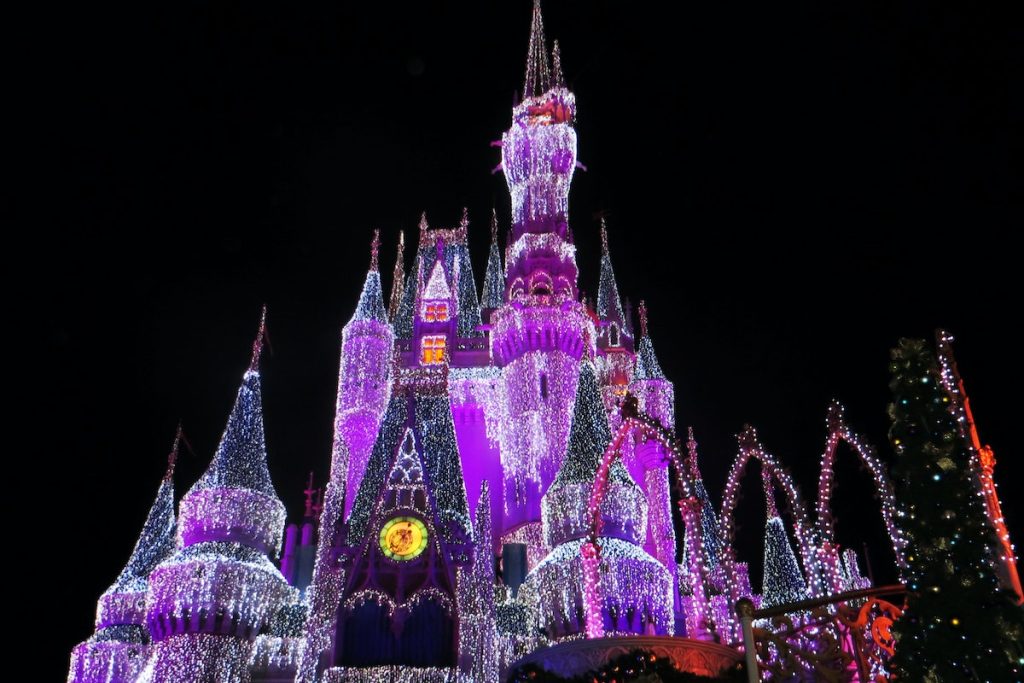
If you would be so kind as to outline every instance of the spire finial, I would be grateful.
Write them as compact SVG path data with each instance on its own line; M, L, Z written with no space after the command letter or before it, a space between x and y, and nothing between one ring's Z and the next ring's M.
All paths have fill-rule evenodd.
M261 356L264 343L267 337L266 325L267 305L263 303L261 314L260 323L257 335L254 341L249 371L257 372Z
M497 244L498 238L498 225L496 212L496 208L492 207L492 213L490 225L490 230L491 240L492 244Z
M551 73L552 87L564 87L565 85L561 62L559 41L556 39L553 44L552 53L552 64Z
M389 305L389 318L394 321L401 303L401 299L404 291L404 281L405 277L404 264L404 230L401 230L399 236L396 253L396 259L393 274L392 287Z
M550 89L550 74L546 49L543 22L540 4L540 0L534 0L530 39L529 43L524 86L524 99L542 94Z
M423 211L419 222L419 226L421 238L427 231L429 227L428 224L426 213L427 212Z
M166 471L164 476L164 480L169 480L173 477L181 443L183 436L183 430L182 421L179 419L171 450L168 456L168 462Z
M641 336L644 337L648 336L648 313L646 304L644 300L639 301L638 313L639 314ZM692 434L692 427L691 432Z
M468 214L468 207L463 207L462 213L460 221L459 227L464 229L468 227L469 223Z
M608 237L607 232L606 221L604 215L601 215L600 220L600 232L602 251L602 255L608 255L609 253Z
M371 254L370 271L379 271L379 259L380 237L380 231L377 227L374 231L371 243Z

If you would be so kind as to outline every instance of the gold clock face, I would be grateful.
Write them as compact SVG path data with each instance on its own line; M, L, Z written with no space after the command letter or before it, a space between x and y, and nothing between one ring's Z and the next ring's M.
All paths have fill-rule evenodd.
M405 561L413 559L421 554L427 546L428 538L428 531L424 523L415 517L395 517L386 523L380 532L380 547L387 557L397 560Z

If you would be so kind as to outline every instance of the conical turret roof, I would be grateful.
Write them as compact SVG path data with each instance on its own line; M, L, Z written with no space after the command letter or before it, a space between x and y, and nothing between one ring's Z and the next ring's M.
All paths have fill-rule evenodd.
M624 326L625 317L611 261L608 243L607 229L603 217L601 223L601 234L602 250L598 296L597 301L597 313L602 320L615 320Z
M502 265L497 235L497 223L496 212L492 212L491 227L491 242L485 275L482 302L482 307L486 309L497 309L503 304L505 291L505 277Z
M249 368L245 373L232 410L215 455L208 468L192 489L229 488L250 489L277 498L268 469L262 409L261 386L259 363L265 331L265 307L259 333L254 345L252 361Z
M604 452L611 440L611 434L606 413L593 367L589 362L583 362L580 372L566 456L549 490L555 490L567 484L593 482ZM618 457L609 469L609 481L636 485Z
M381 278L378 265L379 235L379 230L375 230L372 244L371 265L367 273L357 306L351 321L360 321L371 320L383 323L388 323L388 314L384 304Z
M117 593L140 592L146 590L146 580L153 569L163 560L171 555L175 548L175 530L176 526L173 473L180 435L180 429L166 471L158 490L131 555L128 561L113 584L107 589L106 593Z
M636 361L633 378L635 380L667 379L661 368L655 353L652 341L648 333L647 310L645 302L641 301L639 307L641 338L637 348Z

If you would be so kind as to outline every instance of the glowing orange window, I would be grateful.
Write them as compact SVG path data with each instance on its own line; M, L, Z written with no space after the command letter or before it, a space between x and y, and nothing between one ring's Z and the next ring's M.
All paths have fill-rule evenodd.
M446 335L436 335L432 336L423 336L421 346L421 364L425 365L440 364L445 361Z
M424 305L423 318L425 322L443 322L448 320L448 304L445 302L438 302L436 303L428 303Z

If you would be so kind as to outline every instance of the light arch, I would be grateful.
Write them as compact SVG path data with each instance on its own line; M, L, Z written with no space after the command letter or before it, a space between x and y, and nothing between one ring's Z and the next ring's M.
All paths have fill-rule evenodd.
M770 478L777 483L785 496L793 523L803 570L808 583L811 597L820 597L826 592L820 579L814 540L814 529L809 521L805 504L797 486L788 472L781 467L777 459L762 446L754 428L748 424L738 436L739 450L728 475L723 496L720 521L723 546L720 561L725 577L730 606L741 598L736 575L736 560L733 540L735 528L734 513L738 500L740 480L751 459L758 459ZM734 638L738 636L736 618L728 609L729 629Z
M881 514L892 544L898 570L902 576L906 566L905 555L906 541L896 524L896 505L893 487L885 466L878 458L873 448L849 427L845 420L845 408L837 401L833 401L829 407L826 421L828 433L821 461L816 512L817 529L820 541L821 565L826 577L831 584L832 591L841 592L844 588L839 570L838 546L835 541L835 526L831 511L831 499L834 486L834 465L837 447L840 441L847 443L871 473L876 489L876 495L880 502Z

